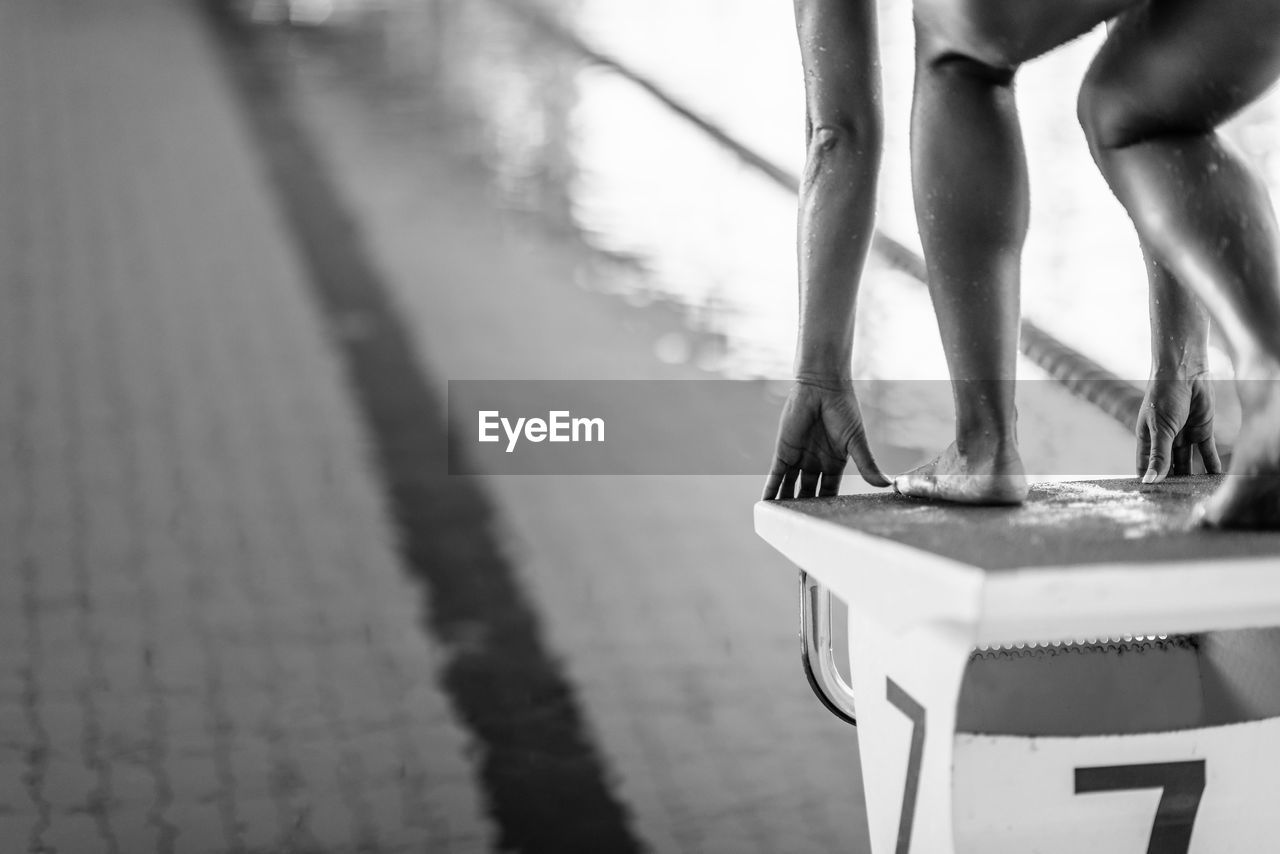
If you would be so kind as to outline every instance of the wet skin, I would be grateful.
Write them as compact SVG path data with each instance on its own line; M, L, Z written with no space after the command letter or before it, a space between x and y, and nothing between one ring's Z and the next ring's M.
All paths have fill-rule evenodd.
M1215 442L1213 425L1214 411L1213 387L1208 370L1208 315L1198 300L1157 261L1147 255L1146 260L1150 285L1151 347L1152 372L1135 427L1138 442L1136 468L1144 483L1157 483L1170 473L1176 476L1193 474L1192 455L1198 452L1207 473L1220 473L1222 469Z
M1151 0L1076 0L920 0L916 5L918 56L912 139L913 184L935 308L955 390L958 441L931 464L895 480L898 491L924 498L975 503L1016 503L1026 492L1016 440L1013 386L1017 339L1020 259L1027 218L1026 172L1012 88L1018 65L1114 17L1120 16L1087 76L1080 98L1080 115L1096 162L1135 223L1149 264L1152 299L1153 374L1137 429L1139 466L1147 483L1189 471L1193 449L1213 472L1219 465L1211 437L1212 401L1202 373L1208 326L1197 296L1223 330L1236 362L1245 420L1231 470L1249 477L1231 478L1203 509L1208 525L1280 525L1280 410L1275 381L1280 375L1280 291L1276 226L1264 188L1218 138L1213 129L1265 91L1280 71L1280 7L1262 0ZM863 71L874 66L874 28L852 31L865 0L796 0L812 127L840 126L849 104L878 105L878 89ZM805 203L800 223L802 326L798 363L817 375L827 366L849 364L843 338L830 334L833 319L852 318L853 286L862 268L820 242L842 236L833 206ZM806 200L847 178L849 167L811 145ZM776 488L793 470L805 496L804 459L778 456L770 483ZM856 236L870 219L868 198L851 224L846 231ZM808 336L805 327L815 315L826 320Z
M1193 447L1211 472L1221 465L1210 439L1212 403L1202 377L1207 328L1193 292L1223 330L1235 362L1244 420L1228 481L1202 508L1202 520L1209 525L1280 526L1280 240L1265 189L1214 130L1263 93L1280 74L1280 6L1261 0L1056 3L1051 0L923 0L918 5L919 57L913 158L918 209L939 320L954 375L1008 377L1016 340L1008 332L1017 313L1017 257L1025 226L1025 180L1010 87L1018 64L1059 43L1044 34L1069 37L1121 12L1085 79L1078 109L1095 161L1136 226L1151 271L1153 375L1138 427L1139 463L1147 483L1188 470ZM966 396L958 391L959 435L973 435L981 426L1007 429L1014 417L1011 398ZM974 500L940 479L914 478L896 484L912 494ZM966 243L964 215L977 204L995 209L994 225ZM930 131L959 119L969 122L958 144L946 151ZM974 473L967 459L950 464L944 455L936 470L947 474ZM975 345L974 330L994 329L996 341ZM983 325L981 305L984 299L997 320ZM928 192L939 180L952 189L948 195ZM1014 176L1015 184L995 180L997 175Z
M1025 481L1017 448L1014 388L1019 312L1021 255L1028 219L1027 174L1013 87L1019 64L1089 30L1132 5L1126 0L1062 3L1051 0L921 0L916 4L917 64L912 119L912 162L917 218L930 271L930 289L955 390L957 442L931 464L894 480L896 490L910 496L974 503L1008 503L1025 497ZM982 440L997 446L985 454L966 453L966 448ZM1177 429L1147 442L1162 449ZM1163 326L1180 329L1188 324L1169 317ZM1153 401L1161 402L1163 384Z
M1280 75L1280 5L1264 0L1225 0L1207 5L1189 0L1162 0L1126 13L1118 21L1086 77L1081 96L1081 118L1096 162L1133 220L1147 252L1200 299L1224 334L1233 358L1244 420L1229 469L1233 475L1201 509L1204 524L1227 527L1280 527L1280 235L1264 185L1214 131L1216 127L1260 96Z
M890 484L875 462L867 442L850 377L855 307L858 287L874 230L876 185L882 141L879 62L874 4L869 1L796 0L795 15L805 74L807 159L801 187L797 242L800 285L800 323L796 361L797 380L784 407L772 466L764 491L764 499L835 495L848 458L852 456L864 478L876 487Z

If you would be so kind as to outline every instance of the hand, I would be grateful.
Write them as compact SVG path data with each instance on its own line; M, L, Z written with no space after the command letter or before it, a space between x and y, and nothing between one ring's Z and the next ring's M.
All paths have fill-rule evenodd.
M773 464L764 491L763 500L796 498L837 495L848 457L852 456L865 480L875 486L887 487L892 483L880 470L869 448L857 400L849 380L820 380L801 378L794 383L782 413ZM799 480L799 491L794 491Z
M1192 448L1197 449L1208 473L1221 473L1222 467L1215 444L1213 428L1214 406L1212 383L1207 372L1189 376L1164 377L1157 374L1149 383L1136 426L1137 447L1137 469L1144 483L1158 483L1171 473L1176 476L1191 474Z

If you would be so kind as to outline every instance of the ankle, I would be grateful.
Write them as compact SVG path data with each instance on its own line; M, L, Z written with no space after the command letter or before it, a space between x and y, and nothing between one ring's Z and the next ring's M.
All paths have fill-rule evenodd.
M956 449L962 456L973 459L1001 461L1016 461L1020 459L1015 424L988 425L969 425L963 428L958 427L956 435Z

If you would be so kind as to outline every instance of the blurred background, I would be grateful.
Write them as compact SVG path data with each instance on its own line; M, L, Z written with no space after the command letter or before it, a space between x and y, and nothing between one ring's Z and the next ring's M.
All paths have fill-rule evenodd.
M795 341L794 185L804 157L801 77L790 4L726 0L111 0L13 0L0 11L0 608L0 839L5 851L512 851L813 852L866 850L856 738L811 697L797 662L795 570L755 539L750 519L761 476L450 476L444 456L449 380L723 380L657 420L650 453L664 460L691 434L730 437L766 470ZM1124 472L1133 454L1126 417L1148 369L1145 279L1132 228L1093 167L1074 119L1076 86L1102 35L1096 32L1025 69L1019 90L1032 175L1033 221L1024 263L1024 308L1038 342L1019 370L1037 389L1022 405L1021 435L1033 469L1065 475ZM871 258L859 309L855 374L888 382L865 402L872 442L888 470L919 464L949 441L951 415L935 321L919 273L906 155L913 42L908 4L880 5L887 134L879 219L887 250ZM1274 95L1235 120L1226 132L1280 189L1280 102ZM1230 377L1226 356L1214 350L1214 372Z

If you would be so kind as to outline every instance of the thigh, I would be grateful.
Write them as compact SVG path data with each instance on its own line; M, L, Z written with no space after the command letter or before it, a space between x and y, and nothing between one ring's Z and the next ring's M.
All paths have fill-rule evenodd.
M1280 4L1272 0L1153 0L1119 18L1086 76L1083 97L1092 100L1091 112L1106 145L1125 146L1153 134L1205 132L1215 127L1261 96L1280 75Z
M963 56L995 67L1012 68L1079 36L1108 20L1138 5L1142 0L915 0L915 13L921 58L927 61L951 54ZM1203 0L1211 6L1216 0Z

